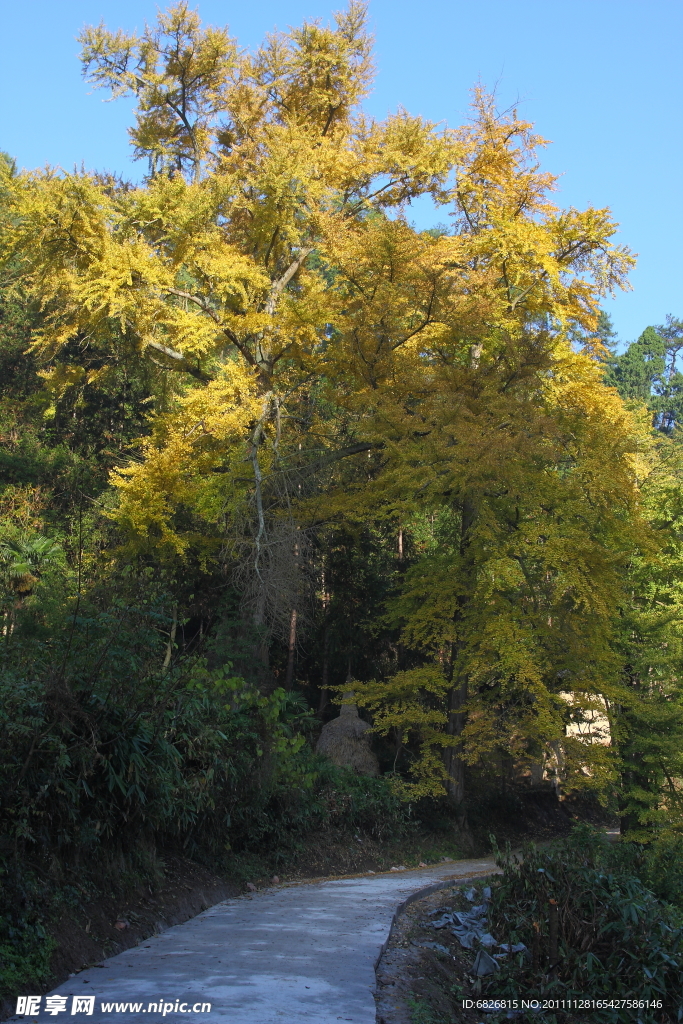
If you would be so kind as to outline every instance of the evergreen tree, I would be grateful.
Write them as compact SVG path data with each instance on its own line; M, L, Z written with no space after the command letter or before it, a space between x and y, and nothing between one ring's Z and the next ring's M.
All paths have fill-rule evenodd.
M652 414L652 426L662 432L670 435L676 426L683 423L683 376L677 368L677 357L683 345L683 323L669 315L666 325L658 327L648 326L636 341L630 344L622 355L612 355L607 361L605 381L609 386L615 387L624 400L644 404Z

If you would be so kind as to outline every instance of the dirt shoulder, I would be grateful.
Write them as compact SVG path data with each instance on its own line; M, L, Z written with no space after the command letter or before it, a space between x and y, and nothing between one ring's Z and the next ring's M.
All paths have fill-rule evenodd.
M163 880L155 890L146 885L122 895L107 894L65 913L51 930L58 943L53 959L54 984L58 984L71 974L136 945L143 940L172 926L183 923L214 904L239 893L242 889L235 883L221 878L200 865L180 858L171 858L166 862Z
M463 1001L475 993L476 983L471 976L474 953L463 948L447 927L436 929L434 925L444 913L470 910L472 906L464 897L462 887L471 888L465 880L459 880L455 884L432 893L410 904L397 920L387 947L377 967L377 1024L448 1024L455 1019L464 1024L477 1024L481 1019L481 1011L463 1009ZM475 877L471 882L480 888L485 882L485 878Z

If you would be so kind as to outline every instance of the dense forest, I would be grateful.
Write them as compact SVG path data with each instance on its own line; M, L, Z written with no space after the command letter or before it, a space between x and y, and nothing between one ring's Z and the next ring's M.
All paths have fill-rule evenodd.
M487 93L475 90L470 122L448 129L402 111L376 122L362 112L374 69L365 11L355 0L330 28L314 23L270 38L253 54L180 2L138 37L87 27L81 37L84 76L111 96L133 96L137 107L129 138L147 173L138 184L104 172L20 171L9 154L0 158L0 864L8 897L0 908L0 951L27 949L15 977L39 976L40 888L115 862L141 871L154 850L173 848L218 867L239 852L278 848L332 821L382 837L422 814L464 835L481 807L536 786L570 800L572 793L620 818L622 835L645 845L680 828L683 739L683 377L677 367L683 324L673 316L619 348L601 299L626 283L635 257L616 241L609 209L561 210L553 203L554 177L539 166L544 142L514 110L501 113ZM314 753L316 736L345 699L370 723L380 776L359 776ZM419 231L411 222L411 202L429 196L439 226Z

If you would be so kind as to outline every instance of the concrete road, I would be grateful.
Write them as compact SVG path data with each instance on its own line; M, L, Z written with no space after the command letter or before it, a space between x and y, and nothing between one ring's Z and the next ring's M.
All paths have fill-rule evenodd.
M446 862L428 868L281 886L221 902L195 918L74 976L41 1000L40 1013L11 1019L22 1020L116 1021L120 1024L154 1024L158 1021L189 1021L210 1024L336 1024L340 1021L375 1024L375 965L387 940L397 907L427 887L496 871L491 859Z

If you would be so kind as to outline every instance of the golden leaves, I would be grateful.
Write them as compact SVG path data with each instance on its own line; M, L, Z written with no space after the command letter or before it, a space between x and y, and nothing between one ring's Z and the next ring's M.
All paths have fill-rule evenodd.
M444 727L447 721L447 694L451 684L437 666L427 665L397 673L385 681L353 682L353 701L373 712L373 731L381 736L396 735L402 744L417 740L420 752L410 762L410 781L395 779L396 789L402 798L408 800L442 795L448 777L443 758L443 750L458 743L456 737L447 734ZM424 700L425 695L431 698L431 703ZM347 686L337 688L341 693Z
M138 157L149 157L152 172L180 170L189 164L195 181L199 179L202 165L212 145L217 117L224 111L232 74L238 63L237 47L226 31L210 27L202 29L198 14L190 9L186 0L182 0L164 13L159 13L156 28L147 26L141 37L106 31L104 25L85 28L79 37L82 45L81 58L85 77L99 88L109 88L114 96L132 94L138 98L137 125L130 133Z
M463 756L472 759L557 739L563 715L554 697L560 685L597 689L615 670L610 625L621 594L624 553L643 541L639 487L652 463L646 430L602 384L600 366L565 342L572 326L594 327L600 293L623 285L634 257L614 242L616 226L607 210L559 211L551 200L555 179L537 166L542 140L515 113L498 115L491 98L477 92L473 123L453 132L402 111L377 124L358 108L373 71L364 7L355 3L328 28L316 23L268 39L255 55L239 54L225 31L201 28L197 16L180 2L138 38L91 28L83 35L85 66L97 84L139 99L133 142L150 160L150 177L139 189L85 175L37 175L7 181L12 203L3 234L3 259L15 262L46 316L34 347L56 363L46 376L55 397L95 382L62 353L68 342L92 349L107 367L125 349L183 374L177 387L160 387L150 433L139 442L140 460L115 474L120 504L114 516L138 549L150 547L176 559L194 550L207 560L221 541L222 523L244 513L252 472L261 473L275 503L290 467L315 484L315 521L398 519L416 532L430 519L433 538L407 573L392 611L407 646L434 662L358 688L357 699L375 712L377 727L419 737L413 795L437 792L445 779L441 750L454 742L444 733L448 687L470 682ZM416 232L408 221L410 200L428 194L452 217L452 231ZM353 470L319 473L340 450L361 455Z
M125 529L136 548L152 547L171 557L183 555L191 545L205 558L216 550L215 525L244 492L244 481L238 486L233 478L245 476L245 427L262 413L263 402L258 396L254 374L239 363L228 362L222 367L216 378L205 386L189 390L177 401L172 409L153 418L151 436L139 442L141 462L115 471L114 482L119 490L120 502L113 516Z

